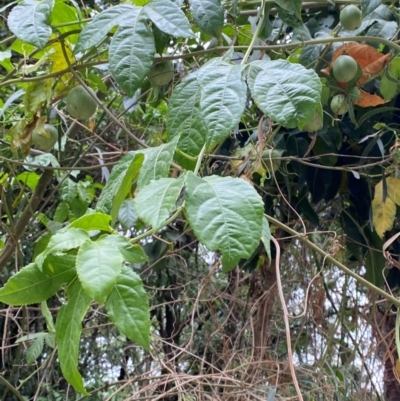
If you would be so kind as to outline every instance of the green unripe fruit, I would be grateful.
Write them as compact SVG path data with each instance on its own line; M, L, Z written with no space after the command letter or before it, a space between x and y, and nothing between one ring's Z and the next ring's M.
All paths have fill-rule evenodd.
M56 127L50 124L44 124L43 128L44 129L40 131L36 129L32 133L32 143L36 148L44 151L48 151L53 148L56 143L58 139L58 132Z
M84 87L79 85L73 88L68 94L66 101L67 109L70 115L74 118L81 120L87 119L91 117L95 113L97 106L96 102L93 98Z
M309 132L315 132L321 129L323 125L323 117L320 112L319 110L316 110L313 117L303 128L304 131Z
M361 90L357 87L355 87L351 89L349 93L349 97L352 102L356 101L360 99L362 95Z
M337 115L342 115L348 112L349 107L346 96L342 94L338 94L333 97L331 101L331 108L334 114Z
M346 55L340 55L333 63L333 74L336 80L343 83L351 81L356 75L358 70L358 65L355 59L350 56Z
M153 86L161 86L166 85L173 79L174 73L174 67L172 61L163 61L153 65L150 70L147 77Z
M361 11L357 6L353 5L349 5L347 6L341 10L340 15L340 21L345 30L354 30L360 27L362 22L362 15Z

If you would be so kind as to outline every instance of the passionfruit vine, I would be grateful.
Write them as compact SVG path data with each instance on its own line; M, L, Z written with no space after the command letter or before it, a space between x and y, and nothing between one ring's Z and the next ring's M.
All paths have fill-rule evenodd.
M362 15L361 11L357 6L353 5L348 5L341 10L340 15L340 21L344 29L351 31L356 29L360 27L362 22Z
M150 82L154 86L160 86L167 85L172 79L174 75L174 66L172 61L161 61L163 62L158 62L153 65L150 70L147 76Z
M96 111L97 105L91 94L82 86L80 85L73 88L68 94L66 100L67 109L70 115L74 118L81 120L87 119L91 117Z
M36 148L44 151L48 151L52 149L56 143L58 139L58 132L56 127L50 124L44 124L43 128L42 130L36 129L32 132L32 143Z
M348 55L342 55L337 57L333 63L333 74L336 80L339 82L345 83L350 81L356 76L358 69L358 65L355 59Z

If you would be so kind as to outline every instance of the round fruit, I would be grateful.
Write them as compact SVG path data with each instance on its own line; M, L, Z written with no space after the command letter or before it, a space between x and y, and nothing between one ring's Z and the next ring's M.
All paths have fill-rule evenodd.
M352 102L356 101L361 98L362 94L360 89L358 87L354 87L350 90L349 95L349 97Z
M354 30L360 27L362 22L362 15L361 11L357 6L353 5L349 5L347 6L341 10L340 15L340 21L343 27L347 30Z
M150 82L154 86L160 86L167 85L172 79L174 75L174 67L172 61L165 61L154 64L151 68L147 76Z
M346 55L342 55L337 57L333 63L333 74L335 78L338 82L348 82L352 80L356 76L358 69L358 65L355 59L350 56Z
M37 148L44 151L48 151L53 148L56 143L58 139L58 132L56 127L50 124L44 124L43 128L44 129L40 131L36 129L32 133L32 144Z
M346 96L342 94L338 94L333 97L331 101L331 108L332 110L335 115L342 115L346 113L348 111L349 107Z
M320 111L318 110L316 110L313 117L310 122L307 123L303 128L304 131L309 132L315 132L321 129L323 125L323 116L322 116Z
M68 94L66 101L67 109L70 115L74 118L82 120L90 118L96 111L97 105L93 98L84 87L79 85L73 88Z

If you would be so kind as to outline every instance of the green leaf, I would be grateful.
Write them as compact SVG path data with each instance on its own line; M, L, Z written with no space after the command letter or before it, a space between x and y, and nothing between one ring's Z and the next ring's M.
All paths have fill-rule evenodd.
M76 248L80 246L89 239L88 234L84 231L80 229L74 228L67 228L58 232L52 236L44 252L43 252L37 256L35 262L40 270L46 257L51 254L58 253Z
M137 244L131 244L128 238L121 235L108 235L101 238L109 246L118 248L122 255L125 260L130 263L134 264L139 263L143 263L148 261L148 257L141 246Z
M220 59L215 59L204 65L198 72L198 83L201 88L200 105L202 119L208 130L207 134L206 143L208 149L219 143L227 137L237 125L241 118L245 108L247 100L247 88L242 73L242 67L224 62ZM197 154L200 152L201 148L199 148Z
M190 9L192 13L192 16L195 22L200 28L204 32L213 36L218 37L222 30L224 22L224 14L223 9L219 0L190 0Z
M56 326L56 340L58 347L58 356L62 372L64 377L74 388L78 392L89 395L84 387L82 378L77 369L78 365L78 359L80 339L82 328L82 321L86 313L90 306L91 298L86 294L78 280L75 280L69 287L67 293L68 302L62 306L57 317Z
M97 203L96 210L107 214L111 213L114 221L116 217L121 204L131 189L132 182L138 175L144 159L144 155L140 153L130 152L122 158L118 164L114 167Z
M150 319L148 299L141 280L139 276L127 267L123 267L116 283L106 302L106 307L110 320L114 323L121 333L131 340L136 342L147 350L150 350Z
M104 304L106 299L113 287L122 268L123 258L120 250L105 240L106 236L94 241L86 241L79 249L76 260L76 268L80 282L87 293L100 304Z
M56 222L62 223L69 218L69 210L67 202L61 201L63 202L59 203L54 214L53 219Z
M270 264L271 262L271 248L270 244L271 240L271 234L268 220L264 217L263 216L262 225L262 232L261 239L264 245L265 250L267 254L269 261Z
M281 7L283 9L289 12L294 14L297 18L301 20L301 12L302 0L275 0L275 3Z
M320 102L322 87L321 82L318 76L313 70L309 70L298 64L292 64L284 60L276 60L274 61L255 61L250 64L250 70L248 78L249 87L253 97L259 108L269 117L285 127L290 128L294 128L297 126L301 129L313 116L316 106Z
M133 227L136 223L137 219L137 216L134 207L134 200L132 199L128 199L123 201L119 210L118 215L118 219L124 228L129 228Z
M188 20L185 15L177 5L172 0L152 0L144 6L144 10L153 23L162 31L175 37L182 37L186 38L195 36L192 31Z
M393 58L389 64L381 80L379 88L381 93L385 100L391 100L398 92L398 88L399 88L398 84L400 83L400 57L396 56L398 57Z
M389 7L385 5L380 5L371 13L365 18L363 22L362 27L370 26L365 35L383 38L389 40L396 34L398 27L393 13Z
M49 309L46 301L42 301L41 304L41 309L43 317L45 318L47 329L50 332L55 332L55 326L54 328L53 318L51 313Z
M177 179L171 178L165 178L151 181L151 183L141 189L135 199L135 209L141 219L146 223L150 225L155 229L161 228L172 212L176 207L177 200L183 188L185 176L183 175Z
M40 355L42 353L44 345L44 339L46 335L46 333L36 333L39 334L37 337L29 347L26 354L26 360L28 365L29 365L33 364Z
M29 0L25 0L13 8L10 13L8 19L8 28L22 41L42 49L44 48L51 35L52 30L48 23L51 12L54 5L54 0L45 0L39 1Z
M46 334L44 338L44 339L46 343L49 347L54 349L56 345L55 342L55 330L54 333L44 333Z
M188 172L186 183L186 195L185 206L187 216L197 238L211 251L221 251L223 271L228 271L234 268L240 259L250 257L258 245L261 237L263 213L263 202L253 187L245 181L238 178L211 176L203 179L195 176L192 172Z
M138 180L138 188L142 188L147 185L153 180L157 180L168 176L170 167L179 138L175 138L170 142L156 147L152 147L141 151L145 156Z
M371 13L381 4L381 0L361 0L361 7L362 15L365 16Z
M155 48L154 37L150 26L147 20L147 15L139 9L131 12L129 18L125 19L113 37L110 44L109 50L110 70L116 81L129 97L132 97L136 91L141 85L146 77L153 63Z
M78 14L78 10L60 1L56 1L51 14L51 21L52 25L60 25L56 28L60 33L64 33L80 29L82 25L78 24L70 25L70 23L79 19L81 14ZM72 43L76 43L79 37L78 33L73 35L68 35L68 41ZM61 25L65 24L65 26Z
M130 14L135 14L140 10L133 5L125 4L121 4L116 6L110 7L94 17L92 21L87 25L85 27L80 34L78 42L74 49L74 54L85 51L98 44L104 39L109 31L116 26L125 18L129 18Z
M75 257L64 255L62 257L58 256L48 256L43 266L43 271L39 270L35 263L31 263L23 268L16 274L10 278L7 282L0 290L0 301L8 305L27 305L44 301L56 293L64 283L70 282L76 276L75 265Z
M81 229L86 231L97 230L111 232L112 230L110 226L111 219L110 215L98 212L85 215L74 221L68 226L68 229L73 228Z
M24 185L28 186L31 191L34 191L40 178L40 175L34 172L30 172L26 171L16 176L16 179L22 182Z
M200 87L197 80L198 70L194 73L190 74L181 81L174 89L170 99L166 120L166 128L168 137L170 140L180 135L178 149L190 156L197 157L205 142L207 137L207 129L203 122L203 117L200 108ZM185 166L184 161L181 165Z

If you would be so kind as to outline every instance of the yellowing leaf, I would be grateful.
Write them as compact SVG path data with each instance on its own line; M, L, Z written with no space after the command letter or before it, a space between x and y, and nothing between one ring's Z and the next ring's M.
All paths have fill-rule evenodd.
M374 198L372 202L372 207L373 221L375 229L378 235L382 238L385 231L390 230L393 226L394 219L396 212L396 205L392 198L388 195L386 198L385 202L383 202L383 186L381 181L376 185L375 190L375 194Z
M67 62L64 56L60 42L55 42L55 43L47 47L45 51L48 51L48 58L52 65L50 69L52 73L56 72L61 71L68 68ZM70 46L65 42L65 50L67 55L70 62L73 63L74 58Z
M386 181L387 181L387 187L388 195L395 203L395 204L400 206L400 180L392 177L388 177Z

